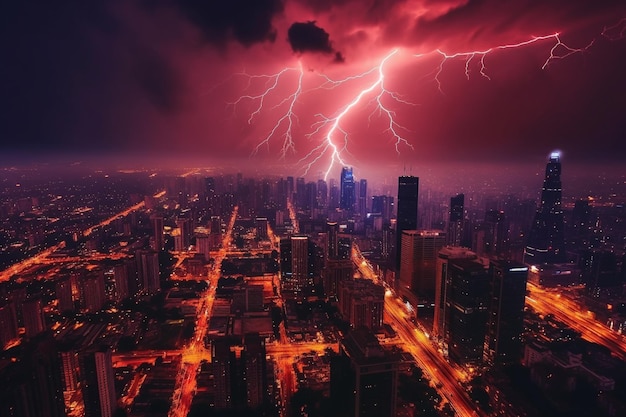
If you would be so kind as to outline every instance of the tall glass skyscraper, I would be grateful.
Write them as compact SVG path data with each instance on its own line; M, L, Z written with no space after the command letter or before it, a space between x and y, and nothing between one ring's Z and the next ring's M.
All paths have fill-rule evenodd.
M464 194L459 194L450 198L450 205L448 227L447 234L448 244L452 246L461 246L461 241L463 237L464 213Z
M535 215L524 253L524 262L528 264L557 263L563 260L564 253L563 214L561 203L562 190L561 179L561 165L559 152L553 152L550 156L546 168L541 197L540 205Z
M417 230L418 208L418 196L419 178L412 176L400 176L398 184L398 200L397 213L396 236L396 268L399 272L400 266L401 252L402 232L406 230Z
M340 185L340 208L343 210L353 210L355 207L355 183L352 168L347 167L343 167L341 172Z

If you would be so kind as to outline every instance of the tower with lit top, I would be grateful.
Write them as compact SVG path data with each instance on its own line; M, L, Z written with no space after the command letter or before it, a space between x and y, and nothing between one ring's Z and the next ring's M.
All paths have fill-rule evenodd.
M561 202L562 194L560 152L552 152L547 163L539 207L535 215L524 253L524 263L535 265L546 263L556 263L561 262L564 254L564 236L563 232L564 224Z

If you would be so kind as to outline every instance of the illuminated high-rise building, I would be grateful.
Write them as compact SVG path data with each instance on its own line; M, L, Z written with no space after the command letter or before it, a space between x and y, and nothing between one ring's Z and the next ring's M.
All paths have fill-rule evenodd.
M128 263L121 262L113 266L113 275L115 283L115 300L119 302L127 298L131 295L129 292L129 272Z
M435 303L433 327L433 333L435 337L442 338L445 332L445 308L448 295L447 293L449 280L448 275L449 261L455 259L477 259L477 255L467 248L459 247L446 246L439 251L437 259L435 285Z
M268 240L269 237L268 232L269 223L267 217L258 217L255 219L256 233L257 240Z
M323 208L327 208L328 204L328 187L327 183L323 179L319 179L317 182L317 203L318 207Z
M461 242L463 237L464 215L464 194L459 194L450 198L450 206L448 223L447 234L447 239L448 245L456 247L461 246Z
M367 215L367 203L368 202L367 195L367 179L361 179L358 183L358 197L357 201L358 211L359 215L363 218Z
M159 251L163 250L164 246L164 220L162 216L158 215L152 215L151 220L153 229L152 248L154 250Z
M330 382L330 397L338 415L354 417L387 417L396 415L396 411L399 371L401 360L399 355L383 349L373 332L366 327L359 327L349 332L340 343L340 354L331 359Z
M339 253L338 249L339 241L339 226L337 222L327 222L327 233L328 237L327 248L327 259L337 259Z
M522 337L527 278L528 278L528 267L513 261L503 260L492 260L489 268L490 292L491 296L488 311L487 325L483 352L485 362L491 365L496 364L512 364L520 360L521 356Z
M156 251L142 250L138 250L135 255L137 266L138 276L143 286L143 290L148 294L154 294L160 290L160 270L158 253Z
M180 232L179 239L176 240L175 245L175 251L182 251L187 250L191 242L191 238L193 233L193 229L191 219L184 217L179 217L176 221L176 225Z
M402 257L400 261L399 285L401 294L410 297L415 294L420 300L433 300L435 295L436 270L438 253L445 244L445 233L437 230L404 230L402 236Z
M362 279L344 279L339 284L338 303L338 307L343 319L350 323L352 328L357 328L363 326L373 330L380 329L383 325L383 316L385 289L382 285L377 284L370 280Z
M312 275L313 271L313 245L307 236L298 235L280 240L280 258L281 280L282 291L283 295L289 298L300 298L304 296L306 290L310 289L313 285L313 279Z
M295 206L301 209L305 209L307 199L306 194L306 185L305 178L301 177L296 178L295 199Z
M104 275L102 270L98 269L82 277L81 278L79 284L80 298L81 308L86 312L93 313L98 311L104 307L106 300Z
M85 417L112 417L117 407L112 359L112 351L107 346L83 352L80 358L80 364L83 383L83 395L85 407Z
M557 263L563 260L564 250L564 237L563 230L564 226L563 213L561 205L562 188L561 181L561 167L560 156L559 152L553 152L546 166L540 204L535 216L529 235L524 254L524 262L533 265L545 263Z
M508 225L503 211L490 209L486 211L483 226L484 235L483 242L483 246L479 252L482 255L493 258L498 257L506 257L508 254L509 244Z
M418 196L419 178L412 176L400 176L398 183L398 197L397 212L396 235L396 248L395 246L396 257L395 262L396 270L400 270L402 234L405 230L417 230L418 208Z
M333 209L341 207L340 206L340 188L337 184L337 183L336 179L332 178L329 181L329 208Z
M338 297L342 282L352 279L354 274L354 264L351 259L329 259L323 269L323 286L326 297L334 299Z
M45 320L42 308L41 298L37 297L26 299L22 304L22 313L25 331L25 336L30 339L45 330Z
M372 215L380 215L382 218L384 224L389 224L392 216L394 203L394 198L391 196L382 195L372 196L371 211Z
M69 275L66 275L61 277L56 281L55 286L55 293L57 301L58 311L63 313L64 312L73 311L75 307L72 294L72 290L71 279Z
M341 172L340 183L340 207L342 210L346 210L350 211L355 209L355 183L353 173L353 169L350 167L343 167Z
M213 374L213 388L215 393L214 406L216 410L252 410L257 409L267 403L267 373L266 350L264 339L257 333L246 333L243 338L231 336L216 338L211 343L211 354L212 360L211 367Z
M490 292L488 271L481 262L471 259L453 259L448 261L448 277L446 305L444 312L445 325L444 330L444 340L450 359L460 365L474 365L482 362L488 310L489 296Z

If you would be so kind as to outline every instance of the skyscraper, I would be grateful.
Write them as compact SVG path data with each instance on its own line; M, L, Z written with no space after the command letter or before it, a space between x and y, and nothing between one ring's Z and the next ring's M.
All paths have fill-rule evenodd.
M358 209L359 215L363 218L365 218L367 211L367 179L361 179L358 184Z
M143 286L143 290L148 294L152 295L156 293L160 290L160 269L158 255L157 251L141 250L137 250L135 254L138 274Z
M153 230L153 234L152 247L155 251L159 251L163 250L164 244L164 234L163 230L164 226L164 221L163 216L159 215L152 215L151 219Z
M72 292L71 280L69 274L61 277L56 281L55 288L55 293L58 304L58 308L59 312L65 312L74 310L74 305L73 301Z
M392 215L394 203L394 197L390 196L382 195L372 196L371 211L372 215L380 215L382 218L384 224L389 224Z
M484 235L483 246L479 253L486 256L491 257L504 256L508 255L509 238L508 233L508 227L504 212L500 210L495 210L491 209L486 211L483 225Z
M321 208L327 208L328 204L328 187L327 183L323 179L319 179L317 182L317 206Z
M418 196L419 178L411 176L400 176L398 184L398 199L397 212L396 235L396 253L395 266L398 271L400 268L402 232L406 230L417 230L418 208Z
M187 250L191 242L192 233L193 233L192 223L190 219L185 217L180 217L176 219L176 225L180 232L180 237L175 244L175 250L180 251Z
M355 206L355 183L352 168L347 167L343 167L341 172L340 183L340 208L343 210L354 210Z
M560 154L554 151L547 162L541 197L541 201L532 225L524 254L524 262L528 264L557 263L563 260L564 240L563 230L564 224L561 204L562 188L560 175L561 171Z
M445 243L445 233L437 230L404 230L402 236L402 242L401 246L402 252L399 275L400 285L400 293L405 296L417 295L420 300L433 300L435 295L436 267L438 254ZM405 291L410 288L410 294Z
M445 314L444 341L448 349L448 354L451 360L460 365L473 365L481 362L483 358L483 350L487 317L487 308L489 297L489 289L488 272L484 265L476 260L468 259L453 259L448 261L448 281Z
M212 361L211 366L213 374L213 387L215 394L214 407L219 410L232 409L256 409L265 404L267 400L267 373L266 350L264 339L260 337L258 333L248 333L243 336L243 340L239 337L232 336L217 338L211 342Z
M340 344L340 355L331 359L331 400L337 407L338 415L360 417L364 416L377 417L395 416L396 408L398 380L400 361L399 356L383 349L372 331L362 326L349 332Z
M25 336L30 339L45 330L45 320L42 308L41 298L37 297L26 299L22 304L22 312L25 331Z
M291 298L299 298L304 296L304 291L311 288L313 284L312 276L313 270L313 252L312 243L307 236L299 235L281 239L280 248L281 290L284 296Z
M459 194L450 198L450 207L448 224L447 237L448 245L457 247L461 245L461 241L463 236L464 214L464 194Z
M383 325L383 316L385 289L382 285L377 284L370 280L362 279L350 279L339 281L338 307L343 319L350 323L353 329L363 326L373 330L380 329Z
M505 364L513 363L521 358L521 350L525 299L528 267L518 263L506 260L494 260L490 262L489 273L489 279L491 283L491 299L488 312L487 326L483 352L485 362L491 365L498 363Z
M339 226L337 222L327 222L327 232L328 238L327 249L327 259L337 259L339 254L338 250L339 238Z
M112 417L117 407L111 351L108 347L102 347L97 349L84 352L81 357L81 370L84 385L83 390L83 394L85 406L85 417L95 416L100 417Z
M477 255L467 248L459 247L446 246L439 251L437 259L435 286L435 306L433 326L433 333L435 337L442 338L445 332L445 322L444 317L447 298L448 273L449 261L455 259L477 259Z

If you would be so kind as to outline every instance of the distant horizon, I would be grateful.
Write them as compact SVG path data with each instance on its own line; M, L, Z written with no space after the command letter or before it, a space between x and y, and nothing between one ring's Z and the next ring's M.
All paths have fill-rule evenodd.
M367 179L369 189L382 194L394 195L397 190L397 178L405 174L420 177L420 189L447 191L452 195L458 193L478 192L519 193L538 197L546 164L550 156L549 152L532 161L518 162L495 161L489 162L453 161L421 163L406 166L401 163L353 166L355 179ZM121 172L162 172L174 176L195 171L202 175L213 176L241 174L245 177L264 178L304 177L308 182L323 179L322 173L299 176L297 170L285 164L250 164L256 157L228 161L222 160L211 162L188 156L162 156L136 155L126 153L123 157L108 155L66 155L35 158L33 154L5 155L0 157L0 169L26 169L49 170L60 172L110 171ZM623 163L613 162L602 163L592 162L583 163L568 160L566 152L561 157L564 198L580 197L607 189L602 194L613 194L626 196L626 173L623 169ZM337 166L327 180L339 181L341 166Z

